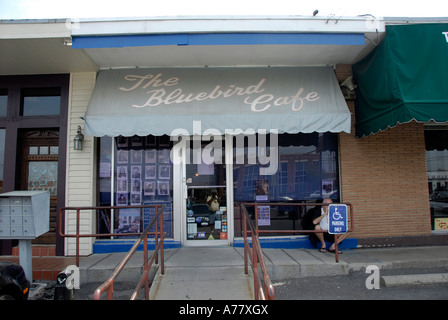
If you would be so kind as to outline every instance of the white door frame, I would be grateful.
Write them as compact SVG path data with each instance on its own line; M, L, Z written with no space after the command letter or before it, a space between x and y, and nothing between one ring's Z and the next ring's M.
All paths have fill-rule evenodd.
M175 241L180 241L183 246L228 246L233 245L234 229L233 174L233 141L232 136L226 135L224 140L225 146L226 180L226 196L227 218L227 239L223 240L218 239L212 240L187 240L187 224L186 220L187 213L186 204L186 200L188 196L186 170L186 160L187 154L183 151L186 150L186 142L189 139L181 139L177 144L173 146L172 154L173 168L173 214L174 224L173 229Z

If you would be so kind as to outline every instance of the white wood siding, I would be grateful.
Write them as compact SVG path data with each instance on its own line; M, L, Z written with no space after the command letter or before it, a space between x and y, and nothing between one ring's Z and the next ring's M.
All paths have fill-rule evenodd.
M73 140L77 133L77 127L81 125L82 133L84 133L84 122L81 118L85 113L92 93L94 88L96 76L96 72L87 72L83 73L72 73L70 81L70 96L69 101L67 157L66 188L66 207L71 207L92 206L96 205L96 163L94 137L85 135L83 145L83 150L73 150ZM80 227L81 233L93 233L96 228L96 217L90 212L81 211ZM65 234L75 234L76 230L76 211L67 211L65 219ZM80 255L88 255L92 253L93 238L80 238ZM65 238L65 255L74 255L76 250L75 245L75 238Z

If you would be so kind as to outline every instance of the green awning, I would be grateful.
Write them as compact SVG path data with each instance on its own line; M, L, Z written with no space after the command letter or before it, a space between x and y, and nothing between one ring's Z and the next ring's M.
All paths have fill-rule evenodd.
M444 123L448 121L448 24L427 24L397 25L387 26L385 39L365 58L353 66L353 74L357 85L355 106L356 116L356 137L368 136L409 121L426 122L432 121Z

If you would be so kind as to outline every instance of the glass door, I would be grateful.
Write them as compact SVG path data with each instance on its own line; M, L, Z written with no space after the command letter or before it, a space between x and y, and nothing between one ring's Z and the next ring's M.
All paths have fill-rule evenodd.
M210 148L210 142L205 142L191 141L189 149L187 149L184 180L186 185L184 190L186 190L185 204L186 208L185 223L185 237L184 242L188 245L207 245L228 244L228 222L226 176L225 152L224 139L221 146L215 143L213 148ZM197 148L192 146L196 142Z
M58 176L59 133L58 130L40 130L36 129L23 131L23 149L22 153L23 157L21 177L21 190L46 191L50 191L50 212L49 231L36 239L33 243L48 244L56 244L56 238L57 198Z

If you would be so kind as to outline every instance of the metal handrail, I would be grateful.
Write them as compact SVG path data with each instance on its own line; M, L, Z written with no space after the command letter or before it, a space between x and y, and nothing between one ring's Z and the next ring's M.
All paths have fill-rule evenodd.
M80 238L106 236L131 236L136 235L140 236L134 244L126 256L116 268L109 279L95 291L94 297L100 298L103 291L108 289L108 299L113 299L113 282L118 275L135 252L144 238L144 272L131 298L136 299L142 285L145 284L145 298L149 299L149 285L148 280L149 270L154 262L158 264L158 253L160 250L161 266L161 273L164 274L164 238L166 233L163 230L163 211L167 205L156 205L122 206L104 206L82 207L64 207L59 210L59 219L58 232L61 237L66 238L76 238L76 264L79 268L79 242ZM131 209L136 208L141 210L147 208L155 208L156 214L142 233L122 233L80 234L80 212L85 210L90 211L94 210L115 209ZM66 211L76 211L76 229L75 234L64 234L62 226L62 214ZM148 252L147 239L148 235L155 235L155 249L149 261L148 260ZM149 231L155 224L155 232L149 232ZM160 218L160 223L157 222Z
M248 214L246 206L255 206L255 222L257 234L258 235L262 233L283 233L298 234L317 233L326 233L329 231L321 230L258 230L258 206L300 206L304 207L315 206L327 206L331 204L317 203L295 203L282 202L278 203L240 203L244 209L244 214ZM349 216L350 226L346 233L353 232L354 228L354 213L352 204L348 202L338 204L345 204L350 208L349 212ZM334 234L335 244L335 261L339 263L339 260L337 234ZM243 226L246 219L243 217ZM247 216L248 220L251 221L250 216Z
M132 295L130 300L136 300L143 283L145 286L145 300L149 300L149 271L154 261L157 263L158 252L160 248L161 260L161 274L164 275L164 251L163 246L165 233L163 231L163 212L165 205L160 206L156 204L156 215L148 225L129 251L107 280L95 290L93 297L94 300L100 300L101 296L104 291L107 291L107 300L113 300L113 283L137 249L141 242L143 241L144 246L143 250L144 256L144 271ZM156 236L155 238L156 246L154 251L151 256L150 260L148 262L148 251L147 238L150 229L156 223L155 232ZM160 218L160 229L158 232L158 220ZM160 241L158 244L158 235L160 235Z
M157 208L163 205L145 205L123 206L108 206L74 207L64 207L59 210L59 214L58 221L59 219L58 232L59 236L63 238L75 238L75 252L76 264L79 268L80 247L79 243L81 238L111 237L135 236L139 236L143 233L139 232L129 233L80 233L80 219L81 211L86 211L111 210L118 209L116 210L127 209L135 209L156 208L157 212ZM67 211L76 211L76 219L75 224L76 226L74 234L65 234L63 230L62 221L65 221L61 215ZM148 235L155 235L155 232L149 232Z
M251 265L254 277L254 294L256 300L275 300L275 291L267 270L260 244L258 240L258 223L255 228L252 222L245 206L241 203L241 207L244 214L243 221L244 249L245 274L248 274L248 255L250 255L251 261ZM248 234L247 225L248 224L251 231L252 239L252 252L251 252L247 237ZM263 277L264 287L264 291L263 289L258 272L258 262L260 265Z

